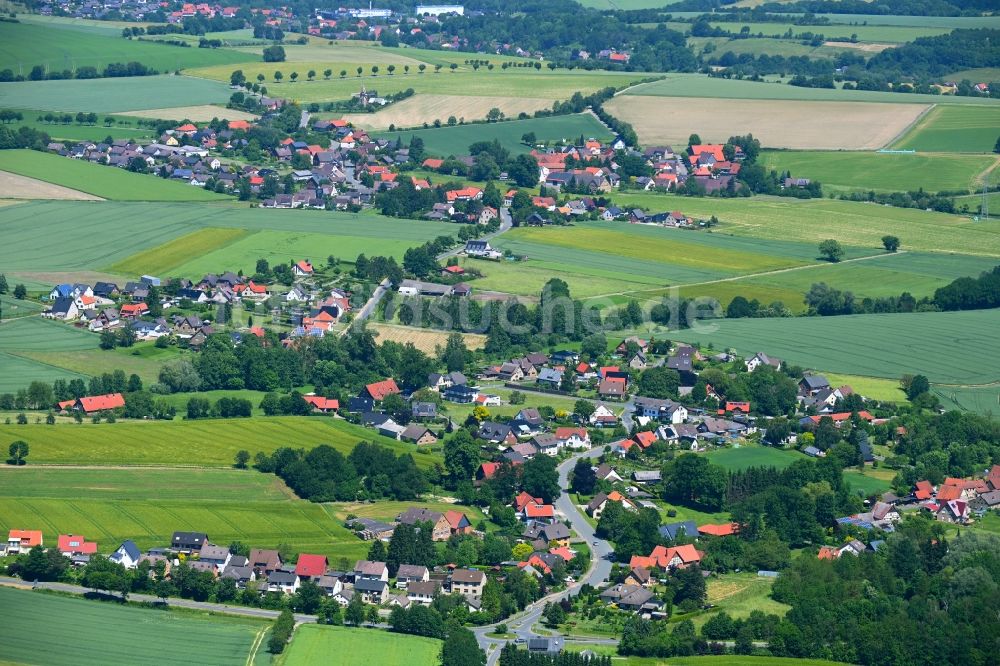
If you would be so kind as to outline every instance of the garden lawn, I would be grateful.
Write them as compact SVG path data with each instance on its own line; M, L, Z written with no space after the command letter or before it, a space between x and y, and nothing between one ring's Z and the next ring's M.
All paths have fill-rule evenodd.
M0 84L0 107L39 109L45 111L77 112L81 111L102 113L136 111L145 109L189 106L227 102L230 96L227 73L225 82L182 76L157 76L72 80L30 81ZM193 51L199 49L183 49Z
M121 169L29 150L5 150L0 153L0 170L11 172L89 193L106 199L128 201L220 201L231 198L189 184L163 179L151 174L137 174Z
M867 468L863 472L855 469L845 469L843 473L844 479L851 490L862 493L866 496L879 495L891 489L891 483L895 475L895 471L882 468L877 469Z
M840 373L895 379L906 373L926 375L933 384L984 384L1000 380L1000 357L995 352L1000 342L1000 310L976 311L769 319L719 320L701 323L695 328L670 332L671 338L705 345L712 343L717 349L733 348L745 356L761 351L803 367ZM960 349L961 354L940 354L941 348Z
M711 451L706 455L712 463L722 466L728 471L737 471L752 467L774 467L780 469L787 467L798 460L802 460L803 456L797 452L758 446L742 446L738 448L725 448Z
M206 615L145 608L3 587L0 591L0 605L7 609L17 608L17 613L10 613L0 628L0 658L11 663L45 666L75 666L82 663L127 664L155 666L163 663L164 655L176 654L180 646L198 655L200 660L217 666L246 666L255 640L269 624L256 619Z
M897 380L830 373L825 371L824 375L828 380L831 386L837 387L845 385L851 386L854 391L869 399L891 402L904 402L906 397Z
M784 615L790 607L771 598L771 590L775 579L758 576L754 573L731 573L708 579L707 587L708 603L714 604L720 612L725 612L736 619L746 619L752 611L759 610L769 614ZM713 615L703 614L693 619L698 628Z
M788 171L795 177L801 177L821 182L825 191L915 191L919 189L930 191L975 191L980 184L979 176L997 161L995 157L988 156L949 154L892 154L871 152L795 151L765 151L760 162L767 168L780 172ZM955 107L950 109L964 111L967 109Z
M367 666L372 663L372 655L378 655L377 661L380 666L429 666L437 662L442 642L436 639L393 633L383 630L332 626L302 625L296 630L283 662L284 666L315 666L331 662L331 655L336 655L336 665L341 666Z
M902 137L892 147L896 149L906 149L927 152L951 152L988 153L992 151L995 145L1000 124L1000 105L969 107L962 107L938 105L926 114Z
M43 26L26 23L14 23L2 22L0 26L0 68L27 73L36 65L41 65L51 72L87 66L94 66L99 72L110 63L125 63L135 61L162 72L170 72L181 69L227 63L236 63L248 60L246 55L225 49L187 48L145 41L123 39L120 35L112 36L76 29L60 29L54 26Z
M395 453L412 452L418 466L426 468L440 462L439 455L417 452L416 447L379 436L373 431L329 417L254 417L247 419L224 419L157 421L122 421L112 424L81 424L26 426L0 425L0 442L24 439L31 446L30 462L39 464L136 465L169 466L179 463L210 467L230 467L238 450L269 453L282 445L309 449L325 443L347 455L359 441L374 441L391 448Z

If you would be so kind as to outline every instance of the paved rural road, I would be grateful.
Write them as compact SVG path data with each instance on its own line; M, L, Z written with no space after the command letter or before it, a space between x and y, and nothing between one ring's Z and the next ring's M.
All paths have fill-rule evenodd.
M197 601L175 598L170 598L167 605L174 607L193 609L208 612L213 612L253 617L271 620L278 617L279 612L272 610ZM93 592L94 590L76 585L54 582L38 582L36 588L80 595ZM15 578L5 577L0 577L0 585L10 586L22 588L30 588L33 584ZM129 595L128 600L137 602L162 603L161 598L150 595L133 593ZM295 614L295 622L300 623L315 623L317 619L315 615Z
M501 222L500 226L496 231L476 239L488 241L510 230L513 225L510 213L508 207L502 207L498 210ZM464 250L464 243L437 256L438 261L442 261L457 255Z
M383 297L388 293L391 283L387 277L380 283L364 306L358 312L350 324L341 331L341 337L345 336L355 325L363 323L375 310Z
M583 541L589 545L592 554L591 567L587 574L565 590L553 593L531 604L522 612L504 621L518 641L540 636L533 631L533 627L539 620L546 604L578 594L582 585L589 584L596 587L607 579L611 570L613 549L607 541L599 539L579 508L572 501L568 493L564 491L555 501L556 511L569 521L572 528ZM486 634L495 630L496 624L473 629L482 650L487 651L487 666L494 666L498 661L501 648L510 641L506 639L488 638ZM600 457L604 447L597 447L568 458L557 468L560 486L567 492L569 486L569 475L578 459ZM576 643L616 645L617 639L572 639Z

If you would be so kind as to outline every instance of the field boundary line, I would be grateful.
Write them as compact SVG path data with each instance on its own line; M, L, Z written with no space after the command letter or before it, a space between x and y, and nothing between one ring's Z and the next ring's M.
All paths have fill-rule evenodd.
M900 141L913 129L919 124L933 111L939 108L938 103L932 103L925 108L919 115L900 132L882 146L883 149L892 147Z
M593 299L661 291L674 287L683 288L729 282L770 275L837 265L905 254L907 250L900 250L894 253L882 253L853 258L834 263L827 262L797 266L722 278L706 281L673 285L651 289L610 293L592 296Z

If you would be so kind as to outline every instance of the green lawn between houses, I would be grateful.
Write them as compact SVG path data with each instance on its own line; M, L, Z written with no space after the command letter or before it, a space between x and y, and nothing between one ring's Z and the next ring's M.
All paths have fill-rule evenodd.
M44 666L76 666L80 664L125 664L156 666L163 664L166 655L176 655L180 651L197 656L202 663L223 666L244 666L250 662L252 648L269 623L260 620L124 606L113 602L100 602L0 586L0 605L9 611L0 625L0 658L4 663Z
M333 626L301 625L296 631L282 661L283 666L317 666L335 663L339 666L365 666L376 663L380 666L431 666L437 664L442 642L436 639L393 633L384 630Z

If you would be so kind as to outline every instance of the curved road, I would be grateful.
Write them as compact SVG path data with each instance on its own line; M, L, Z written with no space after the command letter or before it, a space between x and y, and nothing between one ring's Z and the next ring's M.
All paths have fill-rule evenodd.
M565 590L552 593L532 603L519 614L507 618L504 622L519 642L540 636L533 631L533 627L539 620L546 604L578 594L582 585L587 584L597 587L608 578L612 567L611 557L613 549L608 542L597 538L593 527L587 521L583 513L572 501L568 493L570 474L578 459L599 457L603 451L603 445L575 455L558 465L559 482L564 491L556 500L554 505L557 513L570 523L572 529L584 543L588 544L592 553L591 566L587 573ZM485 635L495 630L496 624L473 629L481 648L487 652L487 665L492 666L497 663L501 649L510 639L490 638ZM596 639L576 641L597 644L618 644L615 639Z

